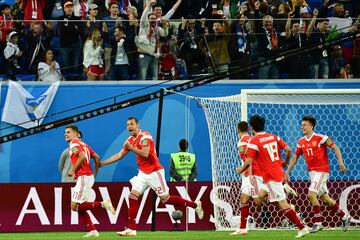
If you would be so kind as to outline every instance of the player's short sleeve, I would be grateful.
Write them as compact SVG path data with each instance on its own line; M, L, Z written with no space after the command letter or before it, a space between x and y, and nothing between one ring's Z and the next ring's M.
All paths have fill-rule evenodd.
M258 154L259 150L258 146L254 141L250 140L250 141L247 145L245 152L245 157L248 157L254 159L257 154Z
M329 137L328 136L324 144L326 144L327 147L332 148L333 148L335 144L331 138Z
M303 152L301 148L301 146L298 142L297 144L295 154L297 156L299 156L303 154Z
M70 145L70 150L72 154L73 155L78 156L80 152L84 152L84 150L80 143L79 143L75 141L73 142L71 142Z
M149 135L145 135L141 137L140 141L140 145L143 147L149 147L151 142L152 142L152 137Z

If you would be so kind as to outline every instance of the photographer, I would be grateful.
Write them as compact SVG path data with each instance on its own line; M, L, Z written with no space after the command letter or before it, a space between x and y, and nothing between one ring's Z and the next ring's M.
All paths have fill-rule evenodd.
M8 40L7 45L4 50L4 55L6 68L6 72L8 76L11 80L17 80L16 78L16 74L20 72L21 68L18 63L19 59L22 55L23 54L20 50L18 46L18 33L14 31L8 35Z

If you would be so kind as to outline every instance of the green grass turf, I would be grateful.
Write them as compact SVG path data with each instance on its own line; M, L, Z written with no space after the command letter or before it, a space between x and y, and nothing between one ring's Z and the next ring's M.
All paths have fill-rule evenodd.
M138 232L136 239L157 240L209 240L214 239L218 240L233 239L245 239L258 240L263 239L270 240L293 239L297 232L297 231L284 230L280 231L266 231L250 231L247 236L229 236L230 232L216 231L194 231L182 232L184 231L174 232L160 231L156 232L142 231ZM81 239L85 232L47 232L43 233L0 233L0 239L3 240L19 239L24 240L38 240L61 239L67 240L70 239ZM360 229L355 230L350 230L346 232L331 230L326 230L313 234L305 236L303 239L324 240L351 240L360 239ZM114 239L125 238L116 236L115 232L100 232L100 237L96 239ZM132 237L126 237L129 239L135 239Z

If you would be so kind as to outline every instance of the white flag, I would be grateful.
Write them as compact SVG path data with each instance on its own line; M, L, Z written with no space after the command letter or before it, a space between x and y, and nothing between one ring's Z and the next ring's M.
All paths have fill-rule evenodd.
M29 128L37 126L41 124L48 111L57 92L59 85L60 81L53 83L47 90L47 91L38 97L34 97L25 89L18 83L13 81L9 81L9 85L2 116L2 121L25 128Z

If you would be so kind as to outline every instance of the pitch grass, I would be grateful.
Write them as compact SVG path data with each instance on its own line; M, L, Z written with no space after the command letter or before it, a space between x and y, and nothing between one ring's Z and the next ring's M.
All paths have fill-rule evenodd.
M185 232L181 231L175 232L159 231L155 232L143 231L138 232L136 239L156 240L213 240L239 239L256 240L264 239L271 240L294 239L298 231L282 230L284 231L269 231L250 231L247 236L229 236L230 232L216 231L191 231ZM19 240L48 240L57 239L62 240L77 239L81 239L85 232L47 232L43 233L0 233L0 240L10 240L14 239ZM317 233L305 236L303 239L324 240L345 240L360 239L360 230L350 230L346 232L331 230L321 231ZM99 240L115 239L124 238L116 236L115 232L103 232L100 232ZM128 237L128 239L135 239L134 237Z

